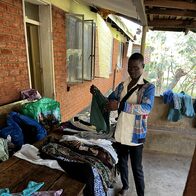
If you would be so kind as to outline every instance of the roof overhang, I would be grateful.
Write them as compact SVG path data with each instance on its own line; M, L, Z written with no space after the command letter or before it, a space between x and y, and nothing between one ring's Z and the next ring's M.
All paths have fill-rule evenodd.
M119 15L131 20L143 26L148 26L151 30L172 31L183 31L187 33L190 30L196 33L196 4L195 0L111 0L81 0L88 5L94 7L100 11L98 12L105 12L106 15L113 14Z
M113 1L105 0L81 0L90 6L95 7L101 12L107 11L107 13L109 14L115 14L120 16L124 16L124 17L136 22L142 25L147 25L147 21L144 8L143 1L141 0L111 0ZM108 11L112 11L110 13Z

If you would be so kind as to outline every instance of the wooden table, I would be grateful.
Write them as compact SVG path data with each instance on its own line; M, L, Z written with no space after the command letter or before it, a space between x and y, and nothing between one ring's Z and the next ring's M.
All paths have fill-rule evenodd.
M13 156L9 159L8 160L1 163L0 164L0 188L9 188L11 193L21 192L22 190L26 188L29 181L41 182L45 183L40 190L41 191L52 190L56 190L63 189L63 191L62 195L71 196L83 195L83 190L85 186L86 185L70 177L65 173L61 171L49 168L49 167L37 165ZM36 146L40 146L40 141Z

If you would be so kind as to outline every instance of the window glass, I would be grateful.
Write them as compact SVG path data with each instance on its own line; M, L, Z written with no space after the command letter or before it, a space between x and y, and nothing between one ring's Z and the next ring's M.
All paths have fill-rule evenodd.
M39 6L34 4L28 3L30 2L25 2L25 13L27 18L32 20L39 21Z
M83 70L83 17L76 16L72 15L67 15L66 20L67 23L66 28L66 33L67 31L66 37L67 57L67 62L68 74L67 81L71 83L74 82L82 82L83 78L83 74L82 76Z
M95 52L95 42L96 26L93 20L84 20L84 16L82 15L68 14L66 16L67 25L66 26L66 34L67 60L68 76L67 80L69 83L73 83L82 82L85 80L92 80L94 77Z
M118 68L122 68L122 63L123 49L123 43L120 42L119 45L118 55L118 59L117 64Z

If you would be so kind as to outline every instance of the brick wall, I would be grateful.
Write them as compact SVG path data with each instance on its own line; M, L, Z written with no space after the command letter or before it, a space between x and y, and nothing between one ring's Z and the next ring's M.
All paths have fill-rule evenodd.
M29 88L29 84L27 64L26 51L24 31L23 17L22 2L21 0L6 0L0 1L0 70L1 68L0 75L0 105L16 101L20 98L20 91Z
M54 62L56 94L57 101L59 101L61 105L62 121L68 120L69 119L89 105L92 97L89 91L91 85L93 84L97 86L103 93L105 93L112 88L113 82L113 74L111 74L109 79L101 78L96 78L91 82L85 82L81 84L71 85L69 91L67 91L66 75L67 77L66 62L66 46L65 39L66 41L65 32L65 16L63 11L58 8L53 7L52 11L53 31ZM113 67L117 60L116 53L118 49L118 45L114 43ZM123 69L117 73L116 84L120 82L122 77ZM98 63L96 60L96 67ZM97 45L96 47L97 51L98 51Z

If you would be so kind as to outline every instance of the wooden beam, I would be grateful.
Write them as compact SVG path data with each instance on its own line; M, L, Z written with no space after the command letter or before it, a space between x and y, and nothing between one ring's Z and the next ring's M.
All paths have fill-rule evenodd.
M184 10L168 9L162 10L164 9L152 8L154 9L150 9L146 10L146 14L155 14L169 16L178 16L191 17L195 18L196 16L196 12L194 11Z
M147 26L143 26L142 35L141 46L140 50L142 55L144 56L145 50L146 34L148 29L148 27Z
M145 12L145 7L143 1L144 0L136 0L135 2L134 0L135 7L136 5L136 10L138 14L141 21L142 26L147 26L147 21L148 23L147 18Z
M161 7L166 8L183 9L181 10L195 10L196 12L196 3L194 2L179 1L167 0L145 0L144 3L145 7L146 6Z
M173 31L178 32L183 32L186 30L183 28L174 28L176 29L172 28L160 27L153 27L155 28L150 28L150 30L157 31L171 31L175 32Z
M171 28L175 29L176 28L181 28L196 29L196 21L179 20L174 20L160 19L154 19L153 21L149 21L148 24L149 27L153 27L157 28L158 27Z

